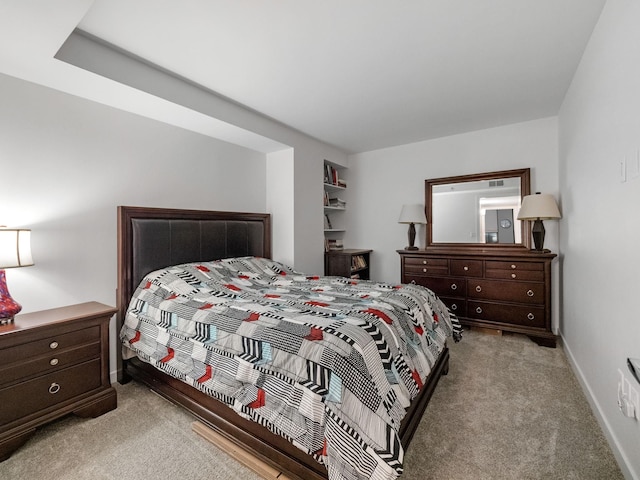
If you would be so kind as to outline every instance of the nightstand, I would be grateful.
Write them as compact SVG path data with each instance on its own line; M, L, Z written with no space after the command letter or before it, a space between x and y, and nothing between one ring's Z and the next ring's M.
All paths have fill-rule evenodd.
M110 385L109 372L109 321L117 309L96 302L90 302L81 304L26 314L16 315L14 323L0 326L0 461L6 460L18 448L26 442L39 426L68 414L73 413L81 417L96 417L116 408L117 404L116 390Z
M370 255L373 250L363 249L342 249L344 250L331 251L325 253L325 275L330 276L340 276L350 278L366 280L370 280Z

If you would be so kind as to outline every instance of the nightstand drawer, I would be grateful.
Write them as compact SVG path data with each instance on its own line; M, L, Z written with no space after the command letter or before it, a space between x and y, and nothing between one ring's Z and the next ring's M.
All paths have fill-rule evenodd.
M97 359L36 378L29 381L11 386L0 390L0 426L17 420L23 417L37 412L101 387L101 359Z
M100 326L94 326L92 327L57 335L51 335L41 339L10 347L0 350L0 365L4 365L30 359L34 357L50 353L62 351L67 348L89 343L100 341Z
M60 352L53 351L47 355L37 357L27 361L20 362L16 362L0 369L0 386L14 382L21 379L27 379L35 375L47 374L49 371L58 370L92 359L100 357L100 342L93 343L74 348L68 348Z

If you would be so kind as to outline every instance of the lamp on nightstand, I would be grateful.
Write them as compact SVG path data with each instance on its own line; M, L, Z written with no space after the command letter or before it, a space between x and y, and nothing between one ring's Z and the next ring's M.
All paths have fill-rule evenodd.
M411 204L407 205L403 205L398 223L402 223L409 224L408 236L409 244L405 249L408 250L417 250L419 247L414 246L416 233L415 224L426 224L427 220L423 206L418 204Z
M30 235L31 231L27 229L11 229L0 226L0 325L12 322L15 315L23 308L10 296L6 282L5 268L12 268L17 267L30 266L34 264L32 257L30 243Z
M524 197L518 215L518 220L533 220L534 222L532 230L532 234L536 251L543 251L543 246L545 234L545 230L542 220L551 219L557 219L561 218L560 212L553 196L549 194L541 194L537 191L535 195L529 195Z

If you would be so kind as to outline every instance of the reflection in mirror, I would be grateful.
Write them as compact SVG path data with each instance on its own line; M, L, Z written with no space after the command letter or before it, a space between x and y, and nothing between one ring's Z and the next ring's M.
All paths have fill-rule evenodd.
M524 234L525 226L517 218L523 196L529 194L529 169L515 170L430 180L426 181L427 202L429 227L427 233L427 244L491 244L519 246L526 242Z
M515 177L500 180L445 184L433 186L432 194L432 215L440 220L433 228L431 241L442 243L516 243L515 229L519 230L520 222L516 220L520 204L520 179ZM517 243L522 242L519 233Z

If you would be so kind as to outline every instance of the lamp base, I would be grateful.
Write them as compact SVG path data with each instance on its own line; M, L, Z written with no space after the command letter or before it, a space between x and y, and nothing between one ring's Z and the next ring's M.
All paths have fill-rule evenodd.
M417 250L420 248L416 246L408 246L404 248L406 249L404 250Z
M544 251L543 246L545 235L545 229L542 220L536 219L533 226L532 233L533 238L534 242L535 250L540 252Z
M13 322L14 316L20 312L23 307L10 296L6 282L5 269L0 269L0 325L8 324Z

